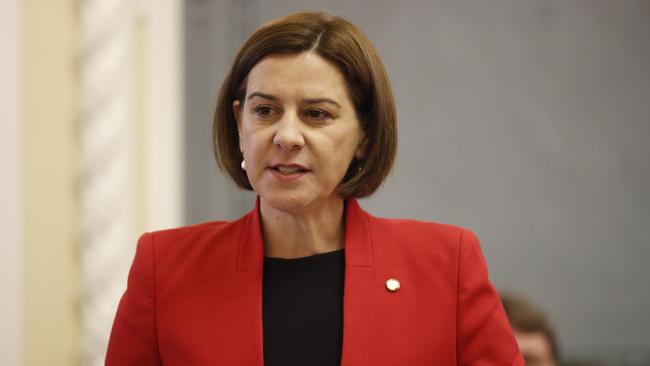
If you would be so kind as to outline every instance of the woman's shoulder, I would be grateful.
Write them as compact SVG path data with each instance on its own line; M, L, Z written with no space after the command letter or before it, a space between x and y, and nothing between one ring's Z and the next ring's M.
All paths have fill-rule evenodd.
M468 232L473 234L470 229L456 225L432 221L427 221L415 219L403 218L391 218L379 217L368 214L369 221L373 230L385 232L393 232L400 235L415 236L447 237L452 238L458 238Z
M210 221L194 224L160 230L152 231L146 234L150 236L153 244L157 247L167 247L172 246L179 249L188 245L196 246L205 243L214 244L219 243L233 239L237 236L237 232L240 231L244 217L231 221Z
M204 232L208 231L219 230L240 220L232 221L220 220L218 221L208 221L192 224L169 228L152 231L151 234L162 235L186 235L190 233Z
M375 246L379 248L401 248L400 251L413 251L419 253L427 252L438 253L446 253L451 257L456 258L464 248L480 248L479 239L472 230L461 226L433 221L399 218L386 218L378 217L368 214L369 227Z

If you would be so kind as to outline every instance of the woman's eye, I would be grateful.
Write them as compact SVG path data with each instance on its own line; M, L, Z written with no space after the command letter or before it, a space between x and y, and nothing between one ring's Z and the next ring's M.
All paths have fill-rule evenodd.
M265 106L259 106L255 108L255 113L261 117L268 117L272 115L273 114L273 110L271 107Z
M306 113L309 118L321 120L327 118L331 115L327 112L322 110L312 109L313 110L308 110Z

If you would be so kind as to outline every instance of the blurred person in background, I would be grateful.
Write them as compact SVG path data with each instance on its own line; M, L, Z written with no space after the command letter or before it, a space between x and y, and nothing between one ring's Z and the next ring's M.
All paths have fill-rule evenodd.
M505 310L514 332L520 351L524 358L527 366L554 366L558 364L559 356L559 351L555 333L543 312L537 307L522 297L514 294L506 293L501 293L501 299Z
M140 238L126 289L117 311L106 357L106 365L306 365L314 366L357 365L524 365L497 292L491 284L477 237L471 231L450 225L374 217L363 210L356 200L376 192L390 171L395 158L397 139L395 107L387 74L370 40L355 26L342 18L318 12L295 14L272 21L255 32L240 49L222 86L213 123L215 154L220 167L242 188L255 191L258 196L253 211L236 221L207 223L145 234Z

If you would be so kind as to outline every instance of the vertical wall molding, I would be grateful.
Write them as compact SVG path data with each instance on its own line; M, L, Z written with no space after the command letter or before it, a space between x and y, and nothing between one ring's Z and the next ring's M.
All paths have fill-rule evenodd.
M178 226L183 223L184 214L183 191L184 182L183 174L183 11L181 0L144 0L142 10L144 45L142 65L143 76L143 110L142 143L144 147L142 159L144 216L141 229L147 231Z
M180 225L182 221L182 142L181 21L182 13L179 0L152 1L104 0L86 0L81 3L81 39L80 58L81 92L80 121L81 153L80 179L81 199L81 316L82 320L81 365L102 365L118 301L125 289L128 269L132 261L137 237L143 232Z
M135 197L136 183L133 175L135 158L134 146L133 79L133 26L134 8L132 2L120 0L86 0L81 2L80 95L80 124L81 152L80 163L81 223L80 244L81 266L81 364L87 366L102 365L116 306L123 291L128 267L132 256L137 224Z

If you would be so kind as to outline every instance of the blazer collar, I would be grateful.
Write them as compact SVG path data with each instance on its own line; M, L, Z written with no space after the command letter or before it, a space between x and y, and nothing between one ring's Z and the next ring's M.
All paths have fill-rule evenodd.
M346 266L363 267L372 267L374 263L372 240L368 218L368 214L361 208L356 199L352 198L345 202L345 248ZM237 271L247 271L261 268L263 263L264 249L263 237L261 228L260 205L259 195L256 200L255 208L243 217L243 227L240 237L238 250Z

